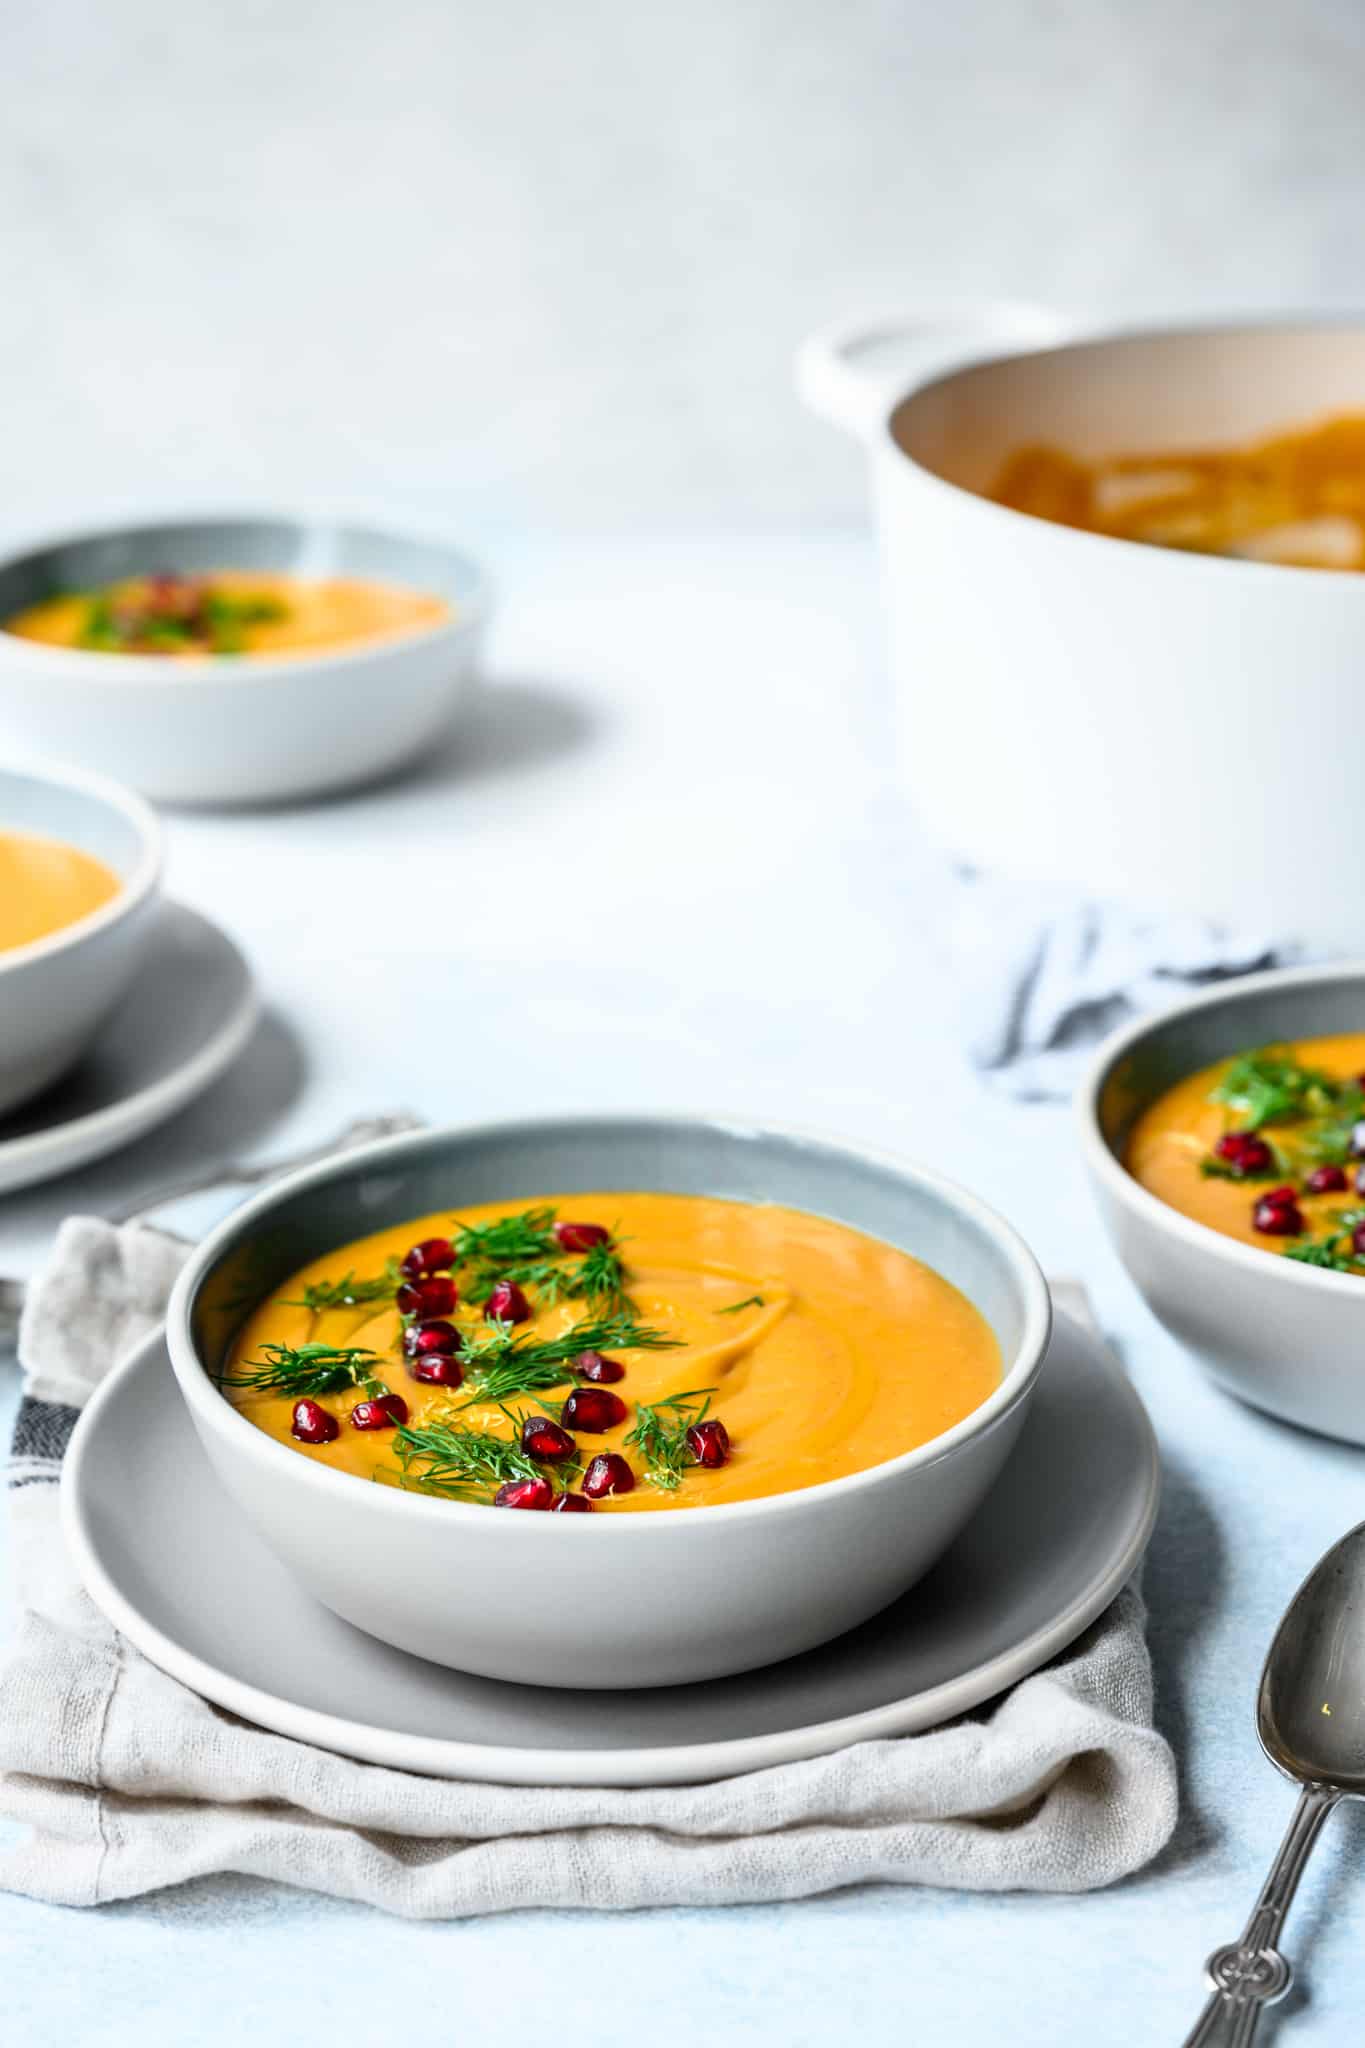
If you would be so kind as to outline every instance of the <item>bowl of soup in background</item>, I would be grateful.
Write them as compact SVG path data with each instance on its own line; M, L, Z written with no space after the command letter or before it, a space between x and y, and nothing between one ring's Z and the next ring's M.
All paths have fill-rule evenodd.
M1116 1249L1153 1312L1224 1389L1286 1421L1365 1445L1365 1275L1325 1269L1284 1255L1298 1238L1238 1228L1228 1205L1243 1205L1249 1218L1257 1202L1278 1192L1279 1170L1245 1180L1215 1180L1210 1204L1183 1199L1174 1181L1166 1182L1167 1200L1153 1190L1163 1182L1153 1171L1144 1186L1128 1164L1133 1135L1161 1104L1182 1108L1181 1085L1239 1054L1365 1032L1365 965L1282 970L1240 978L1123 1028L1103 1045L1077 1095L1080 1145L1093 1190ZM1319 1234L1323 1207L1356 1202L1365 1210L1365 1195L1353 1195L1355 1158L1346 1167L1347 1188L1334 1197L1304 1196L1298 1205L1309 1237ZM1304 1161L1290 1170L1296 1187L1305 1185ZM1211 1153L1209 1127L1199 1138L1201 1157Z
M152 930L159 899L162 858L162 833L153 812L138 797L105 779L55 766L0 763L0 1115L40 1092L78 1060L134 977Z
M454 729L470 697L489 599L479 566L451 546L355 526L269 518L192 518L102 532L29 548L0 561L0 741L94 766L167 803L261 804L338 789L384 775ZM215 630L175 636L177 603L198 588ZM130 613L145 621L145 631L126 627Z
M748 1669L794 1654L853 1627L913 1585L979 1505L1017 1438L1040 1368L1051 1323L1047 1289L1034 1259L1009 1226L965 1192L913 1166L803 1136L706 1118L603 1116L457 1129L400 1138L293 1176L236 1212L190 1257L168 1309L168 1335L174 1370L209 1459L274 1550L318 1599L373 1635L438 1663L521 1682L592 1688L675 1684ZM627 1513L522 1513L370 1483L273 1438L237 1406L220 1383L247 1314L311 1261L409 1218L490 1202L528 1201L549 1192L663 1193L778 1205L835 1221L922 1260L983 1317L1000 1349L999 1382L956 1423L907 1452L833 1479L764 1496Z
M1365 916L1350 890L1305 889L1304 874L1351 874L1365 855L1365 818L1358 803L1359 649L1365 636L1365 574L1231 559L1089 531L992 500L1018 452L1043 443L1084 463L1239 449L1343 415L1365 415L1365 324L1322 319L1065 338L1065 322L1036 308L1006 306L848 324L812 338L798 357L798 382L810 407L864 440L871 462L906 785L928 833L955 857L1009 874L1241 921L1347 948L1365 942ZM1292 860L1279 830L1286 770L1310 734L1333 739L1314 748L1312 801L1296 809Z

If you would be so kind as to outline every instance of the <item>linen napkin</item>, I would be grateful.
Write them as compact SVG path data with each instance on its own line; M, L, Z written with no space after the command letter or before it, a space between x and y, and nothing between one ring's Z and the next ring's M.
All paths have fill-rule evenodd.
M62 1225L50 1263L31 1288L20 1339L25 1385L8 1484L20 1611L17 1639L0 1680L0 1812L28 1826L27 1838L0 1856L0 1885L51 1902L86 1906L136 1895L207 1873L235 1871L357 1900L419 1919L538 1907L630 1908L792 1899L867 1880L995 1890L1078 1891L1110 1883L1153 1857L1176 1819L1175 1769L1168 1745L1152 1726L1152 1682L1140 1592L1133 1584L1068 1652L977 1715L925 1735L862 1743L835 1755L696 1786L649 1789L532 1789L437 1780L357 1762L271 1734L219 1710L155 1668L105 1621L76 1582L59 1533L56 1481L79 1407L115 1361L157 1323L185 1247L155 1232L76 1217Z
M1144 912L1107 899L1078 900L1076 892L1011 882L962 868L947 891L948 915L943 935L963 1017L969 1058L989 1084L1023 1101L1070 1096L1096 1043L1130 1017L1164 1006L1204 985L1303 959L1303 949L1258 929L1231 929L1189 915Z

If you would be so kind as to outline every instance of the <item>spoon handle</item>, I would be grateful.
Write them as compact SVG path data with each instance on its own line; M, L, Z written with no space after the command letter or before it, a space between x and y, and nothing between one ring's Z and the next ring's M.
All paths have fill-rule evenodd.
M1187 2036L1183 2048L1211 2048L1216 2040L1227 2048L1249 2048L1264 2007L1282 1997L1289 1988L1293 1971L1277 1945L1282 1925L1320 1830L1342 1795L1332 1787L1310 1783L1304 1787L1270 1873L1241 1939L1215 1950L1206 1963L1206 1976L1215 1989L1195 2027Z

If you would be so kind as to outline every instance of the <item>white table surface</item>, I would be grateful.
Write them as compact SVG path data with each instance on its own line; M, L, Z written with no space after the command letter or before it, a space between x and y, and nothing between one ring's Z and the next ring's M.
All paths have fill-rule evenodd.
M1202 1955L1241 1926L1292 1801L1253 1740L1253 1685L1276 1618L1304 1571L1361 1512L1362 1454L1279 1427L1213 1392L1149 1317L1107 1248L1083 1187L1064 1110L1014 1107L985 1092L963 1061L954 1007L926 934L935 912L889 779L888 717L867 546L855 537L504 548L497 560L504 600L479 727L411 777L347 799L259 815L172 817L171 887L230 927L252 956L271 1009L269 1026L238 1072L155 1141L78 1177L0 1202L0 1267L30 1268L62 1213L111 1205L224 1146L305 1144L359 1111L406 1104L431 1119L615 1106L729 1107L900 1148L961 1176L1015 1219L1049 1267L1083 1275L1157 1422L1167 1487L1147 1573L1162 1723L1181 1757L1185 1801L1177 1839L1154 1867L1104 1895L974 1897L881 1887L774 1907L601 1916L560 1912L426 1926L383 1921L367 1910L233 1878L82 1915L0 1896L4 2039L187 2048L246 2039L368 2045L419 2029L443 2040L518 2039L692 2048L699 2032L723 2041L1070 2044L1178 2042L1198 2007ZM1301 1983L1263 2037L1335 2045L1358 2039L1365 1989L1359 1823L1349 1808L1332 1823L1288 1932ZM15 1367L0 1362L1 1428L18 1393Z

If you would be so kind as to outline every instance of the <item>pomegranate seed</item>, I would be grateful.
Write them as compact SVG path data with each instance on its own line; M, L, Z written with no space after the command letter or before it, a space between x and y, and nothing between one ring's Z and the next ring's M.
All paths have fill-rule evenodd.
M595 1223L581 1223L565 1221L556 1223L553 1227L553 1234L561 1249L570 1253L582 1253L610 1241L610 1233L607 1228Z
M337 1419L312 1399L302 1398L294 1406L290 1432L303 1443L321 1444L333 1441L340 1434Z
M498 1507L543 1511L551 1509L553 1490L548 1479L538 1475L530 1479L507 1482L500 1486L494 1496L494 1505Z
M514 1282L504 1280L496 1283L486 1302L484 1312L486 1318L514 1324L529 1320L532 1314L532 1309L522 1289Z
M417 1242L405 1255L400 1264L400 1270L406 1279L415 1280L451 1270L454 1264L454 1247L447 1238L435 1237Z
M627 1407L620 1397L603 1389L590 1386L574 1390L565 1401L561 1413L561 1422L566 1429L588 1433L603 1433L617 1426L626 1419Z
M457 1389L463 1382L463 1369L458 1359L445 1353L429 1352L411 1361L409 1369L412 1377L419 1382Z
M455 1308L458 1298L458 1292L454 1281L447 1276L432 1275L404 1282L397 1290L395 1300L400 1313L426 1320L448 1316Z
M1324 1165L1312 1170L1305 1180L1304 1187L1305 1193L1316 1194L1345 1191L1347 1185L1347 1179L1342 1167L1335 1165Z
M1214 1146L1215 1157L1229 1165L1238 1176L1261 1173L1273 1166L1273 1155L1267 1142L1251 1133L1241 1132L1224 1133Z
M453 1356L463 1349L463 1339L455 1325L442 1319L408 1325L403 1334L403 1351L409 1358L439 1353Z
M724 1423L716 1417L701 1421L689 1427L686 1433L687 1446L698 1464L709 1469L719 1468L728 1461L731 1450L729 1435Z
M610 1495L622 1495L634 1490L635 1476L627 1460L617 1452L596 1455L589 1463L582 1482L582 1493L590 1501Z
M349 1419L353 1427L362 1430L386 1429L407 1423L409 1414L407 1405L401 1396L392 1393L360 1401L351 1411Z
M1285 1236L1302 1234L1304 1227L1304 1220L1295 1200L1292 1190L1279 1189L1257 1201L1253 1209L1253 1227L1262 1234Z
M555 1499L551 1511L557 1513L589 1513L594 1511L591 1501L579 1494L561 1493Z
M577 1355L570 1368L576 1376L597 1384L617 1383L625 1377L625 1368L617 1361L594 1351L586 1351Z
M1356 1169L1353 1184L1356 1192L1365 1193L1365 1164Z
M573 1439L561 1426L546 1416L532 1415L524 1418L521 1434L521 1448L530 1456L541 1462L557 1462L572 1456L575 1450Z
M1352 1250L1358 1256L1365 1256L1365 1222L1356 1226L1352 1233Z

